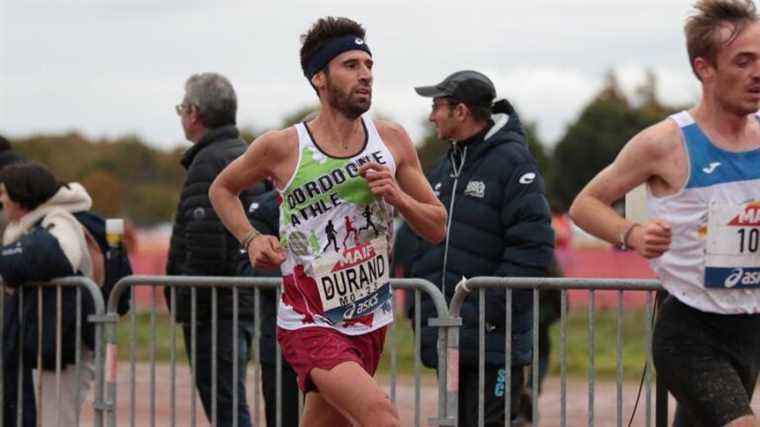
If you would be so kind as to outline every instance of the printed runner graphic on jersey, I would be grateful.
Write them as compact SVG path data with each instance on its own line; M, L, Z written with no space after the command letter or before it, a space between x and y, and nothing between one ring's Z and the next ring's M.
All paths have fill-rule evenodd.
M281 196L281 244L289 249L288 259L283 266L284 281L285 285L284 302L306 316L305 321L320 321L333 325L340 322L357 320L370 315L379 309L391 311L389 278L388 241L392 223L392 207L372 194L365 180L357 173L361 164L371 161L382 165L388 164L387 151L371 150L351 159L336 159L328 157L311 145L302 149L298 170L288 188Z
M710 288L760 288L760 202L754 201L740 205L711 204L709 207L705 270L705 287Z

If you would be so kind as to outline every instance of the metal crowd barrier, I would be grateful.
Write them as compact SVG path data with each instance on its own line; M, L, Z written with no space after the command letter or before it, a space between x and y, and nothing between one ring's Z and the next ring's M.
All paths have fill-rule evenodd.
M651 394L652 372L651 346L654 293L663 289L656 280L597 279L555 278L514 278L476 277L458 285L449 310L451 318L458 318L464 301L473 292L478 292L480 307L485 307L485 289L504 288L507 308L505 318L505 341L507 349L511 348L512 302L512 290L517 289L532 289L533 305L532 384L532 417L534 426L539 425L538 379L538 329L539 325L540 290L561 290L560 349L561 390L560 425L566 427L567 421L567 289L589 290L588 321L588 398L587 402L588 426L594 426L594 412L596 376L594 354L597 343L595 339L595 291L608 290L617 291L616 374L616 426L621 427L629 424L623 412L622 320L623 316L623 291L647 291L645 337L646 362L645 419L647 427L651 426ZM482 426L484 418L484 387L483 383L485 364L484 350L485 344L485 310L480 310L479 325L479 376L481 380L479 384L478 425ZM657 427L664 427L667 423L667 394L663 400L658 392ZM455 382L450 381L448 403L451 407L449 413L456 413L458 391ZM511 389L508 385L505 389L505 424L510 426L511 410ZM458 346L455 340L449 339L449 361L458 359ZM449 363L449 378L457 378L459 366L455 363ZM506 351L505 372L510 372L511 354Z
M259 408L260 357L258 343L261 332L260 315L260 290L265 289L276 289L278 301L280 278L173 276L128 276L116 284L110 296L107 307L107 341L105 366L106 404L106 422L109 427L117 426L117 402L119 402L117 382L118 367L117 350L117 325L119 317L116 311L120 295L139 286L151 286L155 295L156 286L170 286L171 296L170 313L176 310L176 287L188 287L192 288L191 335L194 344L196 323L195 288L212 288L212 311L211 315L212 345L212 400L211 419L217 420L216 404L217 388L216 368L217 318L217 288L232 289L233 303L233 336L237 336L239 288L253 288L255 305L253 347L253 360L256 366L252 394L255 401L251 408L253 425L262 425ZM439 327L439 358L442 367L438 372L438 398L437 417L427 421L433 425L454 426L454 419L449 413L446 374L446 352L449 338L456 335L458 323L449 318L445 301L441 293L432 283L417 279L390 279L393 289L412 289L417 303L414 321L417 332L421 329L419 303L421 292L425 292L433 300L439 317L430 320L431 325ZM140 419L140 425L154 426L156 422L156 307L154 297L150 309L150 363L149 420ZM131 325L130 331L129 414L129 426L135 426L136 393L135 340L135 305L134 298L129 317ZM169 425L175 426L177 422L176 379L176 324L172 319L170 327L171 346L170 367ZM421 375L419 334L415 334L415 406L414 425L421 426ZM397 358L394 332L392 328L389 335L391 362L390 385L390 397L395 403L397 383ZM276 375L277 388L276 397L277 413L276 426L281 427L281 395L282 367L280 363L280 350L278 345ZM191 364L190 425L196 426L195 364ZM233 340L234 352L233 384L237 384L238 358L237 340ZM234 387L232 408L237 408L238 399L245 399ZM233 426L237 426L238 421L236 416L233 420ZM196 360L193 352L191 359Z
M512 289L532 289L534 307L540 307L540 290L561 289L560 349L560 373L561 389L560 426L567 426L567 289L589 290L588 320L588 425L593 427L596 380L594 351L598 344L595 339L595 291L617 291L616 376L616 426L627 425L627 414L623 413L622 321L623 315L623 291L647 291L647 313L645 339L647 358L645 398L645 423L651 426L652 402L651 342L654 292L662 289L658 282L645 280L623 280L479 277L468 280L457 288L449 311L439 290L432 283L417 279L391 279L392 288L412 290L415 306L413 321L415 331L421 331L420 301L422 292L428 294L435 304L438 317L429 320L430 326L439 327L439 355L437 416L428 420L429 425L456 426L458 396L459 312L465 299L472 292L477 291L480 304L484 307L485 288L504 288L507 307L511 307ZM57 316L59 328L62 314L61 293L64 288L76 288L76 377L81 375L82 322L89 320L95 327L93 426L116 426L117 378L117 305L120 295L141 286L170 286L172 296L179 285L194 288L231 288L233 293L233 329L238 325L238 288L254 288L255 311L260 314L260 290L273 289L279 293L280 278L132 276L128 276L115 286L105 310L100 290L91 280L83 277L69 277L46 283L19 286L19 305L23 305L23 290L33 286L57 288ZM154 297L150 312L150 412L149 425L156 425L157 402L164 401L166 396L156 399L156 306ZM130 320L129 412L131 416L129 425L147 425L144 420L135 418L136 390L135 329L135 302L133 298ZM260 358L258 342L261 332L260 315L254 317L253 359L255 363L252 416L256 425L263 425L259 408ZM422 424L420 337L418 332L414 337L414 426ZM171 393L169 397L170 425L176 425L176 324L171 321ZM538 333L533 333L532 394L533 425L539 425L538 382ZM390 376L389 395L396 403L398 377L397 348L394 330L389 330ZM95 313L86 319L81 319L82 287L91 294ZM667 399L661 402L658 395L656 422L658 427L667 424ZM281 408L282 368L277 347L276 404ZM56 396L60 404L61 346L60 337L57 343ZM212 291L212 343L216 341L216 291ZM23 378L19 378L16 422L21 421L23 406L21 395ZM511 344L511 310L507 310L505 320L507 349ZM505 387L505 419L511 419L510 396L511 388ZM478 414L481 426L484 418L483 384L481 380ZM480 319L479 346L485 345L484 313L481 309ZM0 323L5 317L6 294L0 291ZM0 374L0 399L5 399L4 376L10 373L2 370ZM484 377L485 357L481 350L478 363L480 378ZM191 425L197 425L194 396L191 400ZM533 330L538 331L539 311L533 310ZM195 372L193 367L190 386L195 396ZM238 396L236 386L233 392L233 407L237 407ZM212 418L216 419L216 399L212 399ZM507 351L505 368L511 367L511 356ZM215 368L211 394L216 394ZM107 333L107 347L102 346L103 333ZM276 425L281 426L281 414L278 409ZM216 363L216 351L212 348L212 365ZM237 383L237 369L233 369L233 383ZM236 347L233 351L236 365L238 352ZM23 367L23 353L17 362ZM170 310L175 310L175 297ZM0 352L0 365L4 356ZM0 421L2 427L5 413Z
M80 425L80 414L83 404L81 399L82 359L82 326L84 321L94 323L94 338L93 361L94 377L91 384L94 388L92 424L96 427L102 427L105 407L103 397L103 379L102 346L104 315L104 302L100 289L91 279L81 276L73 276L54 280L49 282L27 283L15 288L14 292L18 293L18 318L19 324L18 337L6 337L5 312L7 300L10 296L6 294L6 289L0 290L0 334L2 334L3 352L0 352L0 382L0 402L4 402L0 411L0 427L2 427L6 419L5 408L6 391L4 387L6 379L4 375L17 375L17 388L16 415L11 423L21 427L24 408L23 394L24 386L24 378L22 374L25 360L23 337L25 325L24 320L24 298L31 288L41 289L48 288L56 288L56 308L54 313L42 313L42 292L37 292L37 321L38 331L36 365L32 369L37 369L38 381L34 391L36 410L53 402L41 400L42 386L41 382L42 369L41 341L42 320L43 316L56 316L55 373L55 403L59 408L64 394L68 390L62 390L61 377L63 370L69 368L62 365L62 318L64 310L76 309L75 325L76 329L75 340L75 356L74 373L76 380L75 392L79 410L75 412L75 425ZM15 372L7 371L4 358L6 339L18 339L18 358ZM82 288L92 297L93 313L86 319L82 319ZM63 307L63 289L76 288L76 307ZM37 425L41 425L42 414L37 411ZM56 424L60 424L59 417Z

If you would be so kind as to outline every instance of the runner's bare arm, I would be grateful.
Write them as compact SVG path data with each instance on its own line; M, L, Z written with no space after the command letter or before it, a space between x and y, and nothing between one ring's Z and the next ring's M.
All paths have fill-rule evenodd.
M669 123L662 122L639 133L626 144L613 162L590 181L576 197L570 209L570 215L577 225L589 233L614 244L620 244L627 233L626 244L635 249L641 255L649 258L659 256L670 246L670 225L660 219L653 219L639 226L619 215L612 207L613 203L624 196L628 191L660 174L675 143Z
M387 201L395 206L414 231L422 237L431 242L438 243L445 237L446 210L434 194L427 180L422 172L421 166L412 142L403 128L396 124L378 120L377 125L379 132L396 159L396 174L393 178L386 169L385 175L378 173L380 166L375 164L363 165L359 172L367 179L374 194L381 196Z
M248 220L238 196L243 190L268 177L275 175L273 166L283 162L284 154L281 131L273 131L263 135L250 144L245 153L232 162L216 177L209 190L209 196L212 204L219 217L228 230L241 242L247 237L253 228Z

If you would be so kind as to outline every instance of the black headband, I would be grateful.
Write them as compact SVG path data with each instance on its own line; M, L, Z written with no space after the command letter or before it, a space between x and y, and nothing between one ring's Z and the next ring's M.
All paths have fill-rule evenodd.
M346 51L353 50L363 50L371 56L371 52L365 41L361 38L354 35L348 35L329 40L316 52L308 59L306 67L304 71L305 76L310 79L321 70L335 57Z

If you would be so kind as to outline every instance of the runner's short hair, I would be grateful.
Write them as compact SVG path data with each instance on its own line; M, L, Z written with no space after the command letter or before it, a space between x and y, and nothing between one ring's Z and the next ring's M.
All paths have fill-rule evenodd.
M688 17L684 28L690 64L695 75L701 80L694 66L695 59L699 57L703 58L713 65L717 65L717 55L720 48L730 43L745 29L747 25L758 21L757 9L752 0L699 0L694 6L695 13ZM729 38L725 40L719 40L718 34L722 24L729 24L732 28L732 32Z

